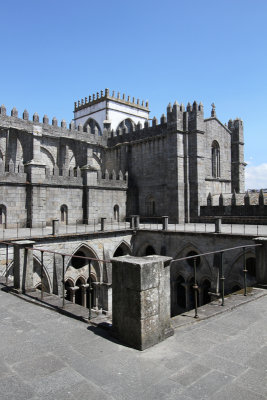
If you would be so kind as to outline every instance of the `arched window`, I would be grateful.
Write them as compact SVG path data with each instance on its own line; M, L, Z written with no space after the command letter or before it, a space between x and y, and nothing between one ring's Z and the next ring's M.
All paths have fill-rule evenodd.
M134 122L129 118L128 118L124 120L118 125L117 129L117 133L119 129L124 129L126 128L128 133L131 133L133 130L135 126Z
M219 145L217 141L213 141L211 149L211 161L212 173L212 177L216 178L220 177L220 149Z
M114 212L114 220L118 222L119 222L119 206L117 205L115 205L113 210Z
M6 219L7 215L6 210L6 206L2 205L0 205L0 225L2 225L5 229L6 227L6 223L7 223Z
M68 207L65 205L61 205L60 210L61 217L60 219L62 224L68 224Z
M90 129L89 128L90 133L101 136L102 134L101 129L99 125L94 119L90 118L89 118L84 125L84 130L86 133L88 125Z
M146 215L149 216L155 216L156 214L156 205L155 200L152 196L148 196L146 200L146 205L145 203L146 209Z

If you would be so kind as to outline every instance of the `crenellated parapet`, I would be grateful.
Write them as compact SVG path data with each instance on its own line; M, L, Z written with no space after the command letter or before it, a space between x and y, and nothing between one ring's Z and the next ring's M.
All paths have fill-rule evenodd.
M267 205L267 193L264 193L262 189L258 192L250 192L248 191L244 193L224 193L213 195L212 196L210 192L207 198L207 206L211 207L216 206L258 206Z
M79 111L83 109L99 103L105 100L111 100L121 104L123 104L137 108L147 111L149 109L149 105L148 101L141 100L137 98L133 97L127 96L123 93L121 96L120 92L115 93L115 91L110 92L107 87L104 92L102 89L101 91L84 98L75 102L74 103L74 112Z
M38 133L38 135L42 135L56 137L64 137L77 140L82 140L90 143L94 143L102 145L106 145L106 136L107 132L105 131L95 134L93 130L79 126L76 127L74 121L71 121L68 125L64 119L59 123L56 117L53 117L50 124L48 116L44 115L42 119L39 117L38 113L34 113L31 121L30 119L28 111L24 110L22 114L22 118L19 118L17 109L14 107L8 117L6 108L3 104L0 108L0 125L1 129L15 129L32 134Z
M7 165L4 164L2 160L0 160L0 178L1 182L6 182L25 183L26 181L26 174L24 171L24 166L25 165L21 164L16 165L11 159Z
M100 171L98 171L97 176L97 182L98 186L103 187L107 187L121 188L126 189L128 186L128 173L127 171L124 175L121 170L116 173L114 170L108 172L107 168L104 172Z
M56 165L52 170L46 167L45 170L45 182L46 184L67 185L76 185L81 186L82 184L82 180L81 171L79 167L75 168L64 168L66 167L59 169Z

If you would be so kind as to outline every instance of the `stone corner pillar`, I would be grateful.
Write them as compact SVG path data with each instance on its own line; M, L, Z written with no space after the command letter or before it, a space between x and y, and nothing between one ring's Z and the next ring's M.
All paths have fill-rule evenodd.
M254 237L255 244L261 244L261 246L259 246L255 247L256 253L256 279L258 284L260 284L267 285L267 237L256 237L255 239Z
M14 287L17 291L23 293L35 290L33 289L33 253L32 248L36 241L26 240L21 240L19 241L13 242L14 248Z
M170 321L170 264L171 258L157 255L142 257L134 257L129 255L111 259L112 265L112 327L113 335L126 344L139 350L143 350L152 346L162 341L173 334Z

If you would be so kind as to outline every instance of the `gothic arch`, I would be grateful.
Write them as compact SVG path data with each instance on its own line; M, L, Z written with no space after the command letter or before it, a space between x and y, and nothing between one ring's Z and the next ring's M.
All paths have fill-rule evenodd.
M53 156L46 148L42 147L40 149L42 160L42 161L46 166L48 168L52 171L55 165L55 161Z
M135 128L135 124L132 119L128 118L127 118L123 120L118 124L116 131L118 132L119 129L123 129L125 126L127 129L128 133L134 132L133 131Z
M33 286L36 288L41 289L41 261L39 257L35 255L33 257ZM48 293L52 293L52 286L48 271L47 270L44 264L43 266L43 281L44 291Z
M116 257L124 255L130 255L131 253L131 249L128 243L127 244L124 240L120 242L115 249L112 257Z
M151 242L147 241L146 242L142 244L136 252L136 255L139 256L144 256L148 255L146 250L147 250L148 247L152 247L153 248L155 252L154 254L160 254L160 250L159 252L155 246L155 244L152 245Z
M72 256L80 252L84 253L85 258L86 257L92 258L95 259L91 261L91 273L96 276L98 282L100 282L102 277L101 269L101 265L99 259L99 258L93 249L86 244L82 243L72 252ZM74 268L72 265L72 258L71 256L67 264L67 268L66 273L69 269L69 271L68 275L72 275L76 276L81 275L86 275L85 270L87 270L87 274L89 273L88 271L88 267L89 263L87 259L85 264L81 263L81 267L79 268Z
M87 126L91 127L90 128L91 134L96 134L94 135L102 136L102 132L100 127L98 123L95 119L91 118L89 118L85 123L83 129L86 133L87 131Z
M193 275L193 266L189 264L186 260L175 262L171 262L171 280L176 279L176 276L182 273L185 278L188 279L189 275ZM199 264L197 264L197 279L200 280L203 276L207 276L212 282L213 274L212 269L206 257L202 256L200 260ZM189 242L181 249L179 251L174 258L174 260L181 258L187 257L188 254L193 253L200 254L204 251L199 250L193 243Z

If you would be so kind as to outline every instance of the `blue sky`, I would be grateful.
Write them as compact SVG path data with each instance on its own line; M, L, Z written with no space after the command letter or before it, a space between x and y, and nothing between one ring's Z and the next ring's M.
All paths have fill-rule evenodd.
M151 115L159 118L165 110L168 103L202 101L206 118L210 115L211 103L215 103L218 118L223 122L239 117L243 119L245 130L245 160L248 164L247 187L267 187L267 130L265 122L267 107L267 23L267 0L184 1L178 0L153 1L147 0L125 1L117 0L96 2L91 0L53 0L28 0L22 1L14 0L10 2L2 2L0 10L1 19L0 102L5 104L9 112L14 105L21 115L25 108L32 114L36 111L41 116L46 113L51 120L54 115L60 120L64 118L68 123L72 118L73 102L107 87L113 90L142 99L149 100Z

